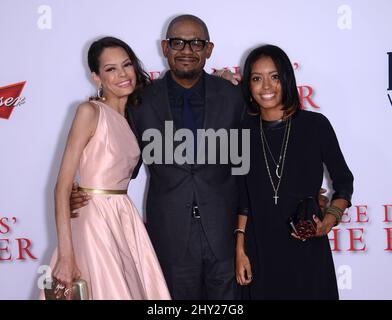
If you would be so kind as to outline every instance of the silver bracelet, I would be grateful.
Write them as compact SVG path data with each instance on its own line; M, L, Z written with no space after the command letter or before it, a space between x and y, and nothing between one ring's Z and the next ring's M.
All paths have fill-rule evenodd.
M243 229L235 229L234 232L235 236L237 233L241 233L245 235L245 230Z

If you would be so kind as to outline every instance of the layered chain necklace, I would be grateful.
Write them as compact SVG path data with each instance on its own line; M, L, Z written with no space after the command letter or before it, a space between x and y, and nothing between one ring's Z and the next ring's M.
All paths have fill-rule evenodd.
M291 117L286 122L285 132L283 138L282 144L278 161L274 158L270 148L265 134L263 128L262 119L260 116L260 129L262 145L263 151L266 167L270 180L274 193L273 199L276 206L279 198L278 193L281 183L286 156L287 152L287 148L290 135L291 127ZM275 174L278 180L276 186L273 180L267 157L266 146L268 150L273 162L276 167Z

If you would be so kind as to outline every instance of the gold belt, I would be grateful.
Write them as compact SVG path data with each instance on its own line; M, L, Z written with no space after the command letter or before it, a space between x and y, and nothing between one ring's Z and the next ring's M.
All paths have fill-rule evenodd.
M98 189L94 189L79 187L78 190L84 192L96 194L127 194L127 190L116 190Z

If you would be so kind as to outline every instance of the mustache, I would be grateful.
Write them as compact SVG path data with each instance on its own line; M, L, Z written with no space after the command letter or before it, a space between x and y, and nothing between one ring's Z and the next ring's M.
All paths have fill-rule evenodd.
M177 59L189 59L198 60L200 59L196 56L189 56L181 55L183 56L178 56L174 58Z

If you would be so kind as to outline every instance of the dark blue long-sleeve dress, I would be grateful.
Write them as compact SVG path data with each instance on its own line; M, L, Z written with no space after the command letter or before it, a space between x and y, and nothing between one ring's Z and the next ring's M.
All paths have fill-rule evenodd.
M241 208L240 213L248 216L245 240L246 252L250 259L253 273L252 283L244 289L244 297L252 299L338 299L338 290L331 250L327 236L311 239L304 242L291 238L288 219L295 211L299 202L309 196L318 197L319 190L322 186L324 165L328 168L334 190L333 199L340 198L345 199L350 203L353 190L353 176L345 161L332 126L326 117L318 113L300 110L292 117L286 158L279 193L278 205L275 205L274 194L265 163L260 132L260 116L245 116L243 127L251 130L251 150L250 169L249 174L240 178L241 194ZM282 121L269 122L263 121L264 132L275 160L279 158L286 122ZM269 154L266 156L276 186L278 180L275 174L275 166Z

